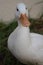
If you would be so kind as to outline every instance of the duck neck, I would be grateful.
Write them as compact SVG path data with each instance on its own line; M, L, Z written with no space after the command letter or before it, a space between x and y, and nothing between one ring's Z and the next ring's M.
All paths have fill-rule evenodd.
M18 26L22 26L22 25L18 19Z
M30 45L31 41L30 31L29 27L25 27L21 25L23 24L19 23L19 20L18 23L19 33L20 39L23 40L24 44ZM22 38L23 39L21 39L21 38Z
M18 25L21 30L22 28L22 31L28 33L26 34L30 34L30 30L29 27L26 27L21 24L19 20L18 23Z
M29 29L29 26L23 26L19 20L18 21L18 26L24 27Z

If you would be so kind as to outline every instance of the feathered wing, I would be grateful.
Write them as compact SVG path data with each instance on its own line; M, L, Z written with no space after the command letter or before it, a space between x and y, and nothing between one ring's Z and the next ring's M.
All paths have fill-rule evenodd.
M34 51L34 52L39 59L39 62L40 60L43 64L43 35L42 35L35 33L30 33L32 44L32 48Z
M32 44L36 46L41 49L43 49L43 35L42 35L35 33L30 33Z

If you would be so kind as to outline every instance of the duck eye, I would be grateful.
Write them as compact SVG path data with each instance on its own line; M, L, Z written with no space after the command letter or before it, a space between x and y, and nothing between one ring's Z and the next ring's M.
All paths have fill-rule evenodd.
M27 11L27 8L26 9Z
M16 10L19 11L19 9Z

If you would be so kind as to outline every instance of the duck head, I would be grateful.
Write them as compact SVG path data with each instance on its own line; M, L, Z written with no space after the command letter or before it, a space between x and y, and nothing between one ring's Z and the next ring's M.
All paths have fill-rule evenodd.
M30 23L28 19L28 10L24 3L21 3L17 5L16 10L16 16L18 19L20 21L18 22L22 24L22 26L26 27L30 26Z

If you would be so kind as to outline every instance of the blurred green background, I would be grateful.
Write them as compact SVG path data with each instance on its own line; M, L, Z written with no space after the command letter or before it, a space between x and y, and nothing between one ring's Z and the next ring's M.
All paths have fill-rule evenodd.
M13 22L7 25L3 23L3 20L0 20L0 65L24 65L18 61L11 53L8 49L7 44L8 37L12 31L16 28L18 24L16 20L15 19L11 21ZM31 23L30 30L30 32L33 32L38 33L43 35L43 14L40 18L35 20L36 19L29 19ZM30 63L30 65L34 65L32 64Z

